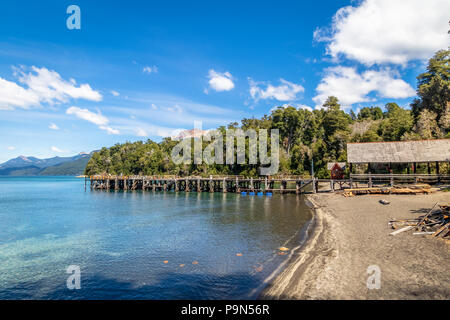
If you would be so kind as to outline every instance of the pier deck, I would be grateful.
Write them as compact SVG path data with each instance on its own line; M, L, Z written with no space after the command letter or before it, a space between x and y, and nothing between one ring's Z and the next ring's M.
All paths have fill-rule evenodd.
M349 188L354 188L359 186L370 187L377 185L381 185L394 186L395 184L438 183L450 183L450 175L403 174L351 174L350 178L337 180L329 179L318 179L313 177L295 176L281 176L250 178L242 176L211 176L208 178L196 176L185 177L169 176L126 176L96 175L85 178L85 186L89 180L91 190L137 190L203 192L233 192L237 193L244 192L267 193L293 193L298 194L308 192L316 193L325 184L326 190L332 192Z

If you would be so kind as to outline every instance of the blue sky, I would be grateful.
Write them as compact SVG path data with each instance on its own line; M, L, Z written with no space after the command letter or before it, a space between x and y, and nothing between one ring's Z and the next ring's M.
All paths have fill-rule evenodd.
M247 117L259 117L270 112L273 107L289 104L299 108L318 108L328 95L336 95L347 110L394 101L407 107L415 95L416 75L424 70L425 62L436 50L446 48L449 43L447 34L449 1L435 0L427 2L412 0L318 1L228 1L224 2L210 1L128 1L120 3L113 1L3 1L0 6L0 163L18 155L32 155L37 157L66 156L123 142L150 138L157 141L178 129L192 128L195 120L203 120L203 128L208 129ZM68 30L66 9L73 3L81 8L81 30Z

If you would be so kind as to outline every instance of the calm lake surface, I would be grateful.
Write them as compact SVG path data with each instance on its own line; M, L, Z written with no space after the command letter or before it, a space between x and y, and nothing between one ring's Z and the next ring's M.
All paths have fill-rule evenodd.
M84 180L71 177L0 177L0 299L233 299L254 298L266 278L290 256L277 254L279 246L298 247L311 214L302 197L293 195L255 196L215 193L185 193L141 191L115 192L84 190ZM68 290L66 284L69 275L65 271L72 264L81 268L81 290Z

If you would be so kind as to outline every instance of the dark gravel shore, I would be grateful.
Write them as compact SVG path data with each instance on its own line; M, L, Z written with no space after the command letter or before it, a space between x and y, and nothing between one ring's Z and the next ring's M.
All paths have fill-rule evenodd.
M323 194L308 196L316 206L313 231L303 249L295 254L287 267L270 284L264 291L261 298L266 299L450 299L450 241L406 232L393 236L388 235L394 230L388 229L388 221L392 218L415 218L430 209L436 203L450 203L450 192L439 192L428 195L369 195L346 198L339 194ZM381 289L367 289L367 268L372 265L378 266L381 271ZM386 199L391 204L385 205L379 203L379 199Z

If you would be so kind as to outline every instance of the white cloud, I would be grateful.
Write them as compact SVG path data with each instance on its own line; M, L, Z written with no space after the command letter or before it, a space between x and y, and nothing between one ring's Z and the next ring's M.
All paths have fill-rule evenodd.
M283 104L281 107L283 108L292 107L296 108L298 110L302 109L310 111L313 111L313 108L309 106L302 104ZM272 108L271 107L270 112L272 112L279 108L281 106L276 106Z
M51 150L54 152L60 153L64 153L65 151L58 148L54 146L51 146Z
M13 82L0 78L0 110L12 110L17 107L27 109L32 106L40 105L40 97L34 92L24 88L20 86Z
M116 135L120 134L120 131L116 129L112 128L108 126L99 126L100 129L104 130L109 134Z
M32 66L31 71L27 73L24 68L14 68L14 75L18 82L10 81L0 78L0 109L12 110L16 108L20 108L27 109L34 106L38 106L42 103L47 103L51 105L68 102L71 99L84 99L94 101L102 101L102 96L99 92L92 89L89 84L82 84L76 87L76 82L73 78L66 82L56 71L46 69L45 67L39 68Z
M234 80L233 79L232 75L228 72L221 73L211 69L209 72L208 76L209 80L209 86L214 90L219 92L222 91L228 91L232 90L235 86L232 80Z
M147 66L146 65L143 69L143 73L149 73L147 74L153 73L157 73L158 71L158 70L157 66L151 66L153 67Z
M154 104L152 102L151 107L153 110L157 110L159 108Z
M301 104L300 103L297 107L297 109L301 109L311 111L313 111L313 108L309 106Z
M166 110L170 112L177 113L182 113L183 109L182 111L182 108L178 105L177 104L171 107L167 107Z
M265 89L260 88L260 83L258 83L249 78L250 90L250 94L252 98L256 101L263 99L274 99L280 101L291 101L297 99L297 94L304 91L303 86L287 81L283 79L280 79L281 84L278 86L273 86L272 84L268 84Z
M54 123L50 123L49 128L53 130L59 130L59 127Z
M317 104L316 108L321 106L328 96L336 96L345 108L355 103L373 101L368 95L375 92L379 97L386 98L407 98L415 95L414 89L407 83L403 80L398 78L398 74L394 71L389 69L385 69L378 71L369 70L359 74L355 68L338 66L336 67L325 69L326 74L316 89L317 93L313 100Z
M104 130L109 134L120 134L119 130L112 128L106 125L109 123L109 119L101 114L100 112L96 113L92 112L87 109L82 109L78 107L72 106L66 110L66 114L73 115L74 115L79 118L95 124L99 126L100 129Z
M97 113L92 112L87 109L82 109L78 107L72 106L66 110L66 114L73 115L81 119L88 121L97 125L104 125L108 124L109 120L99 112Z
M15 150L15 147L13 146L9 146L8 145L7 150L11 150L9 151Z
M113 90L109 92L111 93L111 94L116 97L120 95L120 93L114 90Z
M137 136L142 137L146 137L148 136L147 132L143 129L141 128L137 128L135 132Z
M437 50L447 48L449 43L447 33L450 8L450 2L446 0L425 1L421 0L364 0L357 7L349 6L338 9L333 19L331 30L317 29L314 34L315 40L328 42L327 51L335 60L340 55L353 59L367 65L372 65L378 63L391 63L405 65L408 61L418 59L427 59Z

